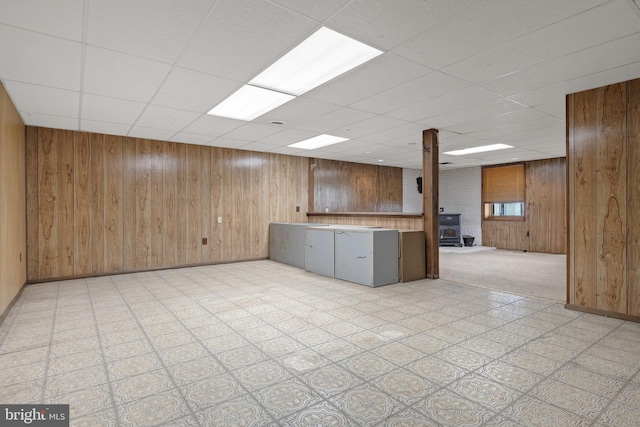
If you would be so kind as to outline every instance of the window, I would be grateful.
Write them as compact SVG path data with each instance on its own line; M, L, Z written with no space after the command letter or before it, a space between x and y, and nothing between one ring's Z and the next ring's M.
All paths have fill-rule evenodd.
M485 219L524 219L525 185L525 177L524 164L513 165L483 168L482 194L483 210Z

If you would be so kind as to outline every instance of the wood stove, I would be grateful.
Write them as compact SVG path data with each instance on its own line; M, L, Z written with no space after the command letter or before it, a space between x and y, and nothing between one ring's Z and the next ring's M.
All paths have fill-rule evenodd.
M439 242L440 246L462 246L461 241L460 218L461 214L451 214L443 213L439 215Z

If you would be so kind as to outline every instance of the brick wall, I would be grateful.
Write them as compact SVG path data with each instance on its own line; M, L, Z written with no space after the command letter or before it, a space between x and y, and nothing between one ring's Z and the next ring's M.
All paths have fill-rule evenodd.
M481 167L468 168L440 171L439 182L439 206L443 208L445 213L461 213L461 233L465 235L475 236L474 245L482 245L482 230L481 215L482 171Z
M403 212L408 213L422 213L423 208L422 199L422 195L418 192L416 179L421 175L422 171L414 169L403 169Z

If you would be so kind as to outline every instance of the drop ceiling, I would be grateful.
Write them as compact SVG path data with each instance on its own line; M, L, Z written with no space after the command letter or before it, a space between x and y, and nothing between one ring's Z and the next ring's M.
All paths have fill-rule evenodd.
M0 0L0 78L26 125L85 131L410 168L421 169L421 135L423 129L440 129L440 162L452 162L445 169L565 156L565 94L640 77L640 11L634 0L188 0ZM323 25L384 51L383 55L249 122L209 116L207 112ZM293 143L321 134L350 138L346 142L311 151L287 147ZM498 143L513 145L512 149L456 157L442 154L446 151Z

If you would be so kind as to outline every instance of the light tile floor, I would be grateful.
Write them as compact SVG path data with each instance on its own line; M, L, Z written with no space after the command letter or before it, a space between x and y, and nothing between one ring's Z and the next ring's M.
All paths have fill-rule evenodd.
M28 286L0 328L0 403L70 403L73 425L100 426L371 426L638 426L640 421L640 324L565 310L561 304L437 280L392 285L374 289L316 275L270 261L252 262L121 275Z

